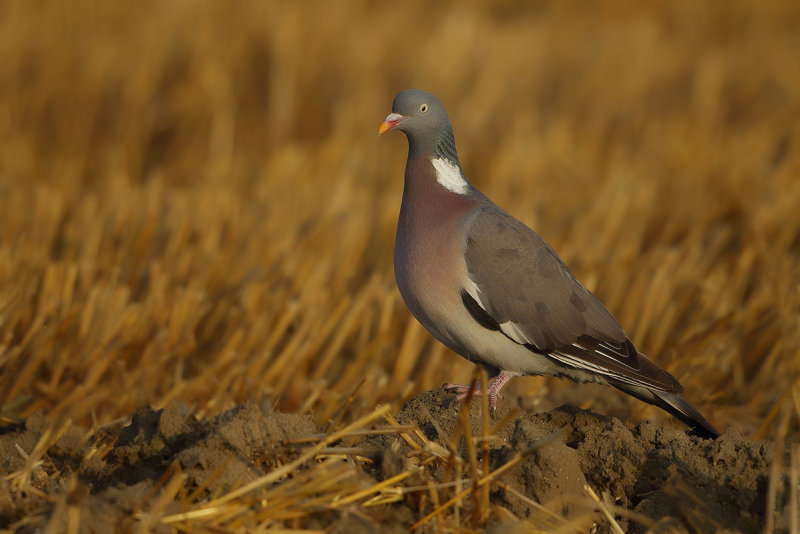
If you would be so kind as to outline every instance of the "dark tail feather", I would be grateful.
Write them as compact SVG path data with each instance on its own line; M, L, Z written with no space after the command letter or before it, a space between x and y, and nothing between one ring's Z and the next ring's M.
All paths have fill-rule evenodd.
M676 393L671 393L623 384L612 384L617 388L643 401L663 409L684 423L691 428L690 434L706 439L716 439L720 434L702 415Z

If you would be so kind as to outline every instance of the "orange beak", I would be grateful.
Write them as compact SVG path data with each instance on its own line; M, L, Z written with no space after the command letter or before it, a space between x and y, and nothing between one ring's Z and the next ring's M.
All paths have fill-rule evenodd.
M406 118L400 114L392 113L387 116L385 120L379 127L378 131L378 135L381 135L395 128L395 127Z

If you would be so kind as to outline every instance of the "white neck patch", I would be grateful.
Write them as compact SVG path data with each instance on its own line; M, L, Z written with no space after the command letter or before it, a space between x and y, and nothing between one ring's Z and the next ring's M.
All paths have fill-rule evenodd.
M469 185L459 167L444 159L440 158L432 159L432 164L435 170L437 182L450 191L462 195L469 193Z

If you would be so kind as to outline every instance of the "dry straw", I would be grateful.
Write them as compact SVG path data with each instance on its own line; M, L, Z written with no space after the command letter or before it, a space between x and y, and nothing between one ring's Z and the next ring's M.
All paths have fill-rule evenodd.
M79 0L67 3L9 2L0 18L0 395L5 421L44 411L51 419L99 429L145 405L190 404L201 418L265 393L284 411L309 413L329 433L301 457L326 484L346 479L346 460L324 459L331 436L364 429L350 424L390 413L372 408L388 401L394 409L414 394L446 381L468 381L472 368L434 342L408 314L393 285L391 254L405 152L401 136L375 141L374 132L397 91L412 85L436 92L449 107L465 172L492 198L538 230L619 318L636 344L681 380L691 401L716 424L762 438L800 437L800 285L800 65L797 61L800 15L795 2L657 3L602 2L590 5L462 2L448 6L345 3L150 3L147 8ZM179 470L165 481L142 525L165 521L180 531L191 520L240 528L247 513L264 528L283 527L304 510L310 481L273 485L300 464L288 464L260 481L209 501L183 492ZM395 431L426 461L447 462L450 479L423 484L428 511L417 524L463 519L465 498L473 495L479 520L491 512L487 493L501 473L489 469L481 440L458 460L449 444L428 443L419 432L398 425ZM349 507L403 493L401 479L337 495ZM63 426L55 423L13 483L23 485ZM533 397L573 385L533 379L517 384ZM659 412L634 403L632 419L665 417ZM258 502L272 491L278 503L274 517ZM176 515L163 511L172 499L184 499L186 511ZM76 508L63 505L68 531L76 529ZM462 427L463 435L492 433L485 420L479 429ZM797 453L792 448L790 476L797 477ZM318 497L335 507L332 490ZM107 440L93 454L108 454Z

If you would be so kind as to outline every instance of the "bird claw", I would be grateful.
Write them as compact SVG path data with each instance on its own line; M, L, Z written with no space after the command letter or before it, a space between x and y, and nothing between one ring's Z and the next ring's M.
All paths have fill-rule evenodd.
M456 394L454 401L459 404L463 403L464 401L470 393L470 386L466 385L451 383L446 383L441 386L446 390L455 392ZM489 407L492 413L495 413L498 398L500 399L504 398L502 394L492 388L492 384L488 387ZM472 391L473 397L478 398L482 393L480 386L476 386Z
M502 399L503 397L500 393L501 388L512 378L512 374L502 370L497 376L492 379L487 388L490 411L493 413L495 412L498 398ZM457 392L455 400L458 403L462 403L466 398L470 392L470 386L450 383L445 383L442 388ZM472 392L474 396L479 396L482 392L479 385L476 385Z

